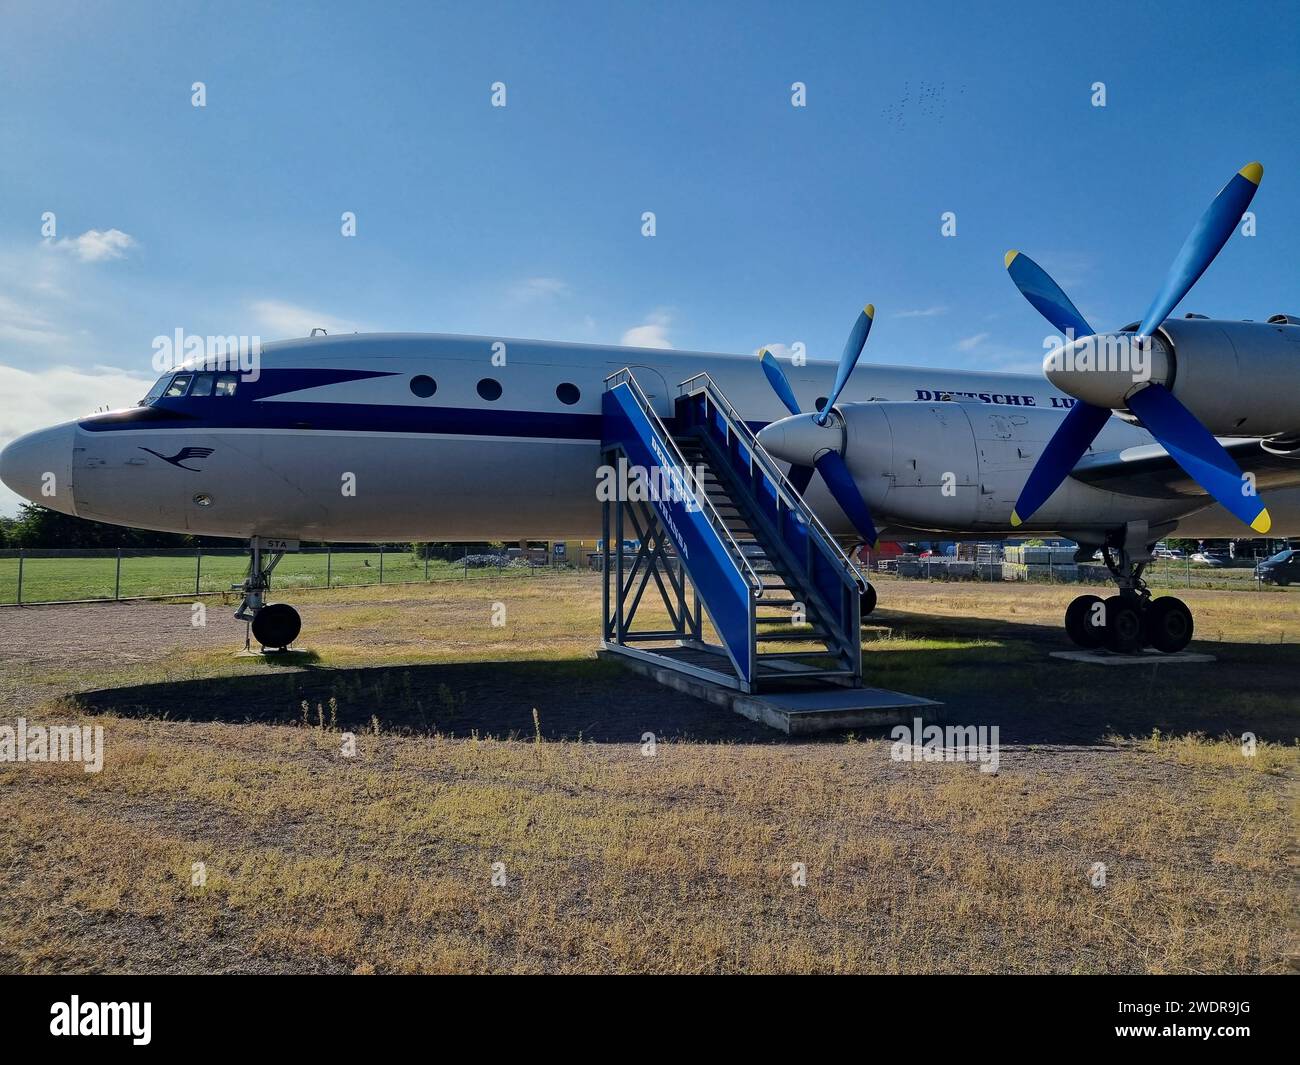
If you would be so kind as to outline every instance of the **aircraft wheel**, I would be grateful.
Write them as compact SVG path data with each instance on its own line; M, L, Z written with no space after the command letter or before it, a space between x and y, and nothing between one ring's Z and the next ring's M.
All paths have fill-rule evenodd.
M1188 607L1179 599L1167 596L1151 601L1144 614L1145 641L1157 650L1166 653L1175 653L1184 649L1191 640L1194 629L1193 617Z
M258 611L251 624L253 637L265 648L286 649L298 636L301 630L301 619L296 609L287 604L269 604Z
M1115 594L1105 600L1105 625L1104 634L1105 644L1112 652L1128 654L1138 652L1143 645L1144 632L1143 615L1139 602L1134 598Z
M877 593L874 585L868 583L866 591L860 596L860 616L865 617L873 612L877 604Z
M1065 626L1067 634L1072 642L1083 648L1092 649L1101 646L1105 638L1104 614L1094 608L1104 601L1096 595L1085 595L1074 598L1067 609L1065 617Z

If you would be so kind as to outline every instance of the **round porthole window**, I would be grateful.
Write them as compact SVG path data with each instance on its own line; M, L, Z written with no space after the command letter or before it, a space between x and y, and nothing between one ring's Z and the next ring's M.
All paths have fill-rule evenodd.
M502 387L498 381L490 378L486 378L479 381L477 387L478 395L483 399L489 401L494 401L499 399L502 394Z
M556 391L557 398L563 403L567 405L574 405L581 399L581 393L577 386L571 383L566 382L557 386Z
M417 375L412 378L410 382L410 389L415 396L422 398L427 398L431 396L436 392L437 388L436 382L430 376L424 375Z

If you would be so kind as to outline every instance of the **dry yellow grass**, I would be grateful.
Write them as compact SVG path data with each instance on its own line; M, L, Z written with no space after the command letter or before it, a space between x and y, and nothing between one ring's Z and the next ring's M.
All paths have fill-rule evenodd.
M996 777L962 764L894 763L887 738L849 736L825 743L659 741L654 758L638 742L552 742L545 717L538 738L396 736L382 706L341 704L340 717L379 725L356 727L357 756L341 756L342 735L311 701L305 725L295 703L277 725L105 715L83 718L106 729L105 771L95 776L72 764L0 769L0 887L7 909L0 930L2 971L633 972L1278 972L1288 968L1296 746L1266 741L1247 759L1237 741L1127 727L1107 741L1098 718L1090 744L1010 742ZM317 671L367 662L589 656L599 612L598 586L578 578L519 586L363 591L307 601ZM1001 684L1030 711L1039 699L1050 716L1102 681L1041 671L1037 687L1019 685L1042 661L985 620L980 633L948 635L946 620L925 631L915 608L870 648L886 675L985 689ZM197 693L217 676L267 668L203 644L184 644L167 660L119 664L115 683L159 682ZM94 686L96 672L73 658L50 663L64 692ZM50 720L82 720L77 702L62 699L30 710ZM516 632L483 632L492 602L506 600ZM939 612L974 619L988 606L979 600ZM986 663L953 680L962 657ZM1105 887L1089 883L1096 862L1106 864ZM348 700L365 698L352 670ZM195 863L203 863L207 882L193 885ZM793 883L796 862L806 868L806 885Z

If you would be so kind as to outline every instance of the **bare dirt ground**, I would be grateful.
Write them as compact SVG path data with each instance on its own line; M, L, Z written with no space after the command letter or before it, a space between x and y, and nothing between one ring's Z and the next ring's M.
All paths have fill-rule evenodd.
M1217 664L1100 669L1047 659L1060 645L1059 616L1072 591L895 583L882 587L882 610L863 631L873 682L943 700L945 721L1000 726L1002 753L996 776L967 763L900 763L885 732L799 743L592 658L600 608L598 584L583 576L310 594L300 597L309 654L285 664L235 656L244 629L214 600L196 629L189 602L106 604L0 611L0 720L103 725L105 770L90 775L74 764L0 764L1 971L1189 971L1282 972L1293 958L1297 665L1289 597L1224 591L1188 595ZM1240 740L1249 731L1261 742L1248 758ZM506 605L507 625L490 624L496 605Z

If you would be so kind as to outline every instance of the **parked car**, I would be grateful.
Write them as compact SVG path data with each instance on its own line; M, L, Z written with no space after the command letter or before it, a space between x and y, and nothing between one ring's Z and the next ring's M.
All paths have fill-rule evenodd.
M1221 567L1227 565L1228 559L1225 555L1217 552L1201 551L1193 554L1191 557L1192 562L1212 567Z
M1257 564L1253 573L1257 579L1284 587L1295 581L1300 582L1300 549L1286 549Z

